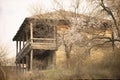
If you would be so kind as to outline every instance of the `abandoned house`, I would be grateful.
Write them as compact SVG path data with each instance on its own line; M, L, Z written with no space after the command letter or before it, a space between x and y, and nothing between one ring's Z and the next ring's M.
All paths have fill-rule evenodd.
M25 18L24 22L23 22L13 39L13 41L16 41L16 64L17 68L24 69L31 71L33 69L39 68L38 69L54 68L56 64L56 59L57 59L56 55L57 55L56 51L58 50L58 41L57 34L58 30L65 30L69 29L69 21L65 20L58 16L58 13L54 12L54 15L53 13L49 13L49 15L45 14L45 18L41 18L39 19L40 16L37 16ZM92 32L94 33L96 33L91 30L91 34L86 31L84 31L84 32L89 39L90 35L93 35ZM65 15L70 16L74 15L73 14L69 14L69 12L65 12ZM84 18L80 18L85 22L84 16L81 16ZM83 25L86 26L88 25ZM62 12L61 10L60 12ZM88 30L87 28L86 30Z

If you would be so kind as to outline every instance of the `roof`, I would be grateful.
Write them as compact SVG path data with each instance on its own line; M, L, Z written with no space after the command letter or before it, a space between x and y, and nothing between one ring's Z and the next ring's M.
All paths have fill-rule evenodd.
M25 36L25 32L28 33L30 29L29 25L31 24L29 23L33 23L33 28L34 26L34 25L38 24L37 23L46 25L47 24L53 26L64 24L65 26L67 24L68 26L69 22L68 20L64 20L60 19L62 20L48 19L43 19L45 18L41 19L29 17L27 18L25 18L25 19L17 32L13 39L13 41L15 41L19 40L17 41L21 40L22 41L21 37L19 36L23 36L21 35Z
M23 34L24 30L28 31L29 29L30 22L34 23L38 23L39 22L47 24L50 23L51 20L52 24L53 25L62 24L66 24L67 23L68 24L69 23L69 19L71 19L76 16L79 17L80 21L79 22L82 27L85 26L85 27L89 27L90 26L86 25L87 21L89 22L88 25L90 22L91 26L93 26L94 28L93 24L98 24L96 25L94 26L97 27L95 26L101 27L101 24L103 24L105 22L109 23L111 21L107 20L94 17L87 16L82 14L75 14L74 12L68 11L60 10L58 11L49 12L47 13L38 15L34 15L30 17L25 18L25 19L17 32L13 39L13 41L20 40L21 40L20 36L23 35L25 34ZM99 23L100 26L98 26L98 25L99 22L100 24Z
M20 36L20 34L24 27L29 23L29 19L27 18L25 18L21 26L17 32L13 39L13 41L17 40L17 36Z

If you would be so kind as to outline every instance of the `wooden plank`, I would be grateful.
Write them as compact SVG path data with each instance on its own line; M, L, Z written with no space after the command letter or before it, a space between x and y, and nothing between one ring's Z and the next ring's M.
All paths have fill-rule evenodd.
M55 38L33 38L33 40L55 40Z
M55 50L56 48L55 44L49 44L49 45L47 44L45 45L45 44L42 45L38 43L38 44L35 44L35 43L31 44L31 47L33 49ZM39 45L38 45L39 44Z
M55 43L43 43L35 42L37 43L32 43L30 44L37 45L55 45Z

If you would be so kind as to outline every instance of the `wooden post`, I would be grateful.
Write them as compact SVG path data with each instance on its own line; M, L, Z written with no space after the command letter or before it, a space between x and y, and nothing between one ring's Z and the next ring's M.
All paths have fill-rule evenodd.
M33 26L31 22L30 24L30 35L31 43L33 43Z
M29 57L27 53L26 58L26 71L30 70L29 69L29 62L28 64L29 60Z
M21 65L19 61L19 73L21 70Z
M19 53L21 50L21 41L19 41Z
M22 60L22 70L24 74L24 57Z
M16 61L16 72L18 75L18 65Z
M33 26L31 22L30 24L30 40L32 44L33 42ZM31 50L30 55L30 71L32 71L32 67L33 59L33 50Z
M18 41L16 41L16 57L18 53Z
M23 64L22 63L23 69L23 73L25 73L26 65L25 61L26 57L24 57L22 62Z
M57 48L57 28L58 27L54 26L54 33L55 45Z
M24 48L24 44L25 40L23 36L23 38L23 46Z
M33 50L31 50L30 55L30 71L32 71L32 67L33 59Z

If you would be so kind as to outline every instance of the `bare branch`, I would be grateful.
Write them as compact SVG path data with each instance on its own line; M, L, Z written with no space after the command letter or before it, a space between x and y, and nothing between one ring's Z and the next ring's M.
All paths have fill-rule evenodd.
M118 27L117 22L110 8L105 6L104 4L104 0L101 0L101 4L100 4L103 9L111 16L114 22L118 35L119 38L120 36L120 32Z

